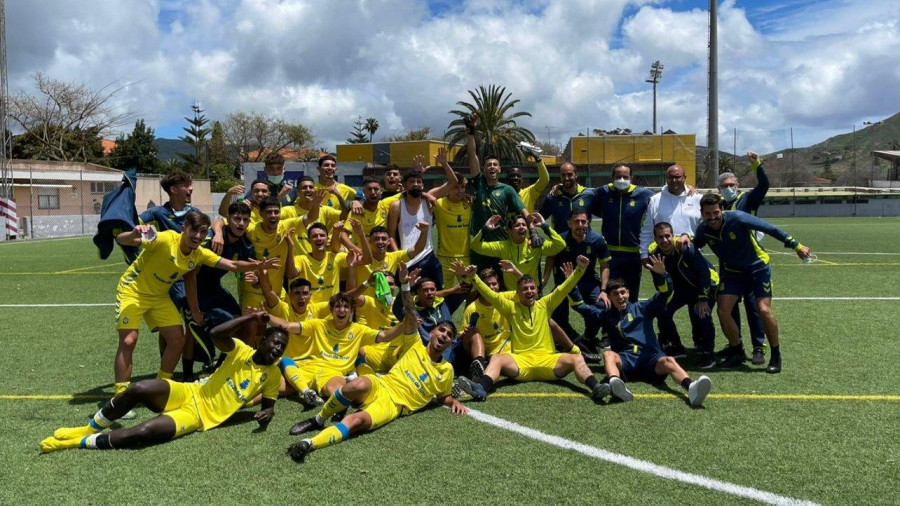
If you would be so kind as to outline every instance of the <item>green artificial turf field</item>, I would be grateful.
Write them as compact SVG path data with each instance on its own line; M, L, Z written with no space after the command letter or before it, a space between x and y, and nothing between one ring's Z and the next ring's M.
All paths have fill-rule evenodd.
M807 266L769 237L762 243L772 253L775 293L773 308L781 327L785 372L772 376L755 366L709 372L714 388L703 409L690 410L676 385L668 380L669 391L631 382L635 402L595 406L574 379L556 383L501 383L486 403L467 403L484 415L460 417L438 407L398 420L379 430L310 455L304 465L294 464L283 452L295 440L286 433L294 421L313 415L293 400L280 400L268 432L256 433L251 410L241 412L226 426L139 451L67 451L39 456L38 442L59 427L82 424L112 392L112 360L117 344L113 318L116 282L124 267L118 250L109 261L99 261L89 238L0 244L0 335L2 339L0 402L1 441L7 461L0 471L0 503L276 503L360 501L370 503L641 503L720 504L748 502L748 497L769 502L796 500L838 504L892 504L900 478L900 389L897 385L900 317L900 219L773 219L816 253L819 261ZM135 380L154 376L158 366L156 337L143 327L135 359ZM683 336L690 336L685 314L677 319ZM653 290L645 274L642 297ZM719 331L716 348L726 342ZM141 408L140 421L152 415Z

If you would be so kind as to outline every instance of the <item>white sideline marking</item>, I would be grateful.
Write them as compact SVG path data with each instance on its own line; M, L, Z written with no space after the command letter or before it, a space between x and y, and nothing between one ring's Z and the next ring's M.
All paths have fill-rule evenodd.
M69 303L67 304L0 304L0 308L44 308L67 307L90 307L113 306L116 304L112 303Z
M781 505L814 505L818 503L782 496L768 492L670 468L569 440L564 438L547 434L470 408L469 416L481 422L528 437L534 440L577 452L590 457L626 467L663 478L700 486L709 489L770 504Z
M775 300L781 301L785 300L802 301L889 301L900 300L900 297L775 297Z

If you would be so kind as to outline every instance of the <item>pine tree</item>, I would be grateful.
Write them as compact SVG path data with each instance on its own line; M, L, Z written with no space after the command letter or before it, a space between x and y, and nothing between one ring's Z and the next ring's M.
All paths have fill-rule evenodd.
M350 131L351 137L347 138L346 141L351 144L360 143L366 143L370 142L367 133L366 124L360 115L355 122L352 130Z
M199 103L190 106L194 113L193 118L184 117L190 126L182 128L188 134L180 139L194 148L194 153L178 153L178 155L183 161L185 171L195 175L199 175L208 169L207 136L210 132L210 129L206 127L209 121L204 115Z

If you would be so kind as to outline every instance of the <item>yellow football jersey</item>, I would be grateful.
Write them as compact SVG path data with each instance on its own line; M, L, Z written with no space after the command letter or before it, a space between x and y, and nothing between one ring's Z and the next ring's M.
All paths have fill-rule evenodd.
M338 191L347 204L356 199L357 193L355 189L344 184L338 183L337 184ZM327 193L327 198L323 201L322 205L338 210L340 210L339 200L331 193ZM321 189L328 190L328 187L316 182L315 188L316 190Z
M320 363L340 371L345 374L352 370L362 342L374 342L380 331L357 323L351 323L342 330L335 329L333 317L329 316L328 318L308 320L302 323L301 335L312 342L312 352L310 356L310 364Z
M527 274L538 280L542 279L539 274L541 259L548 256L554 256L565 249L566 243L559 234L550 227L544 227L549 234L549 240L545 240L540 248L532 248L528 239L517 245L508 239L497 241L482 242L483 231L479 231L472 239L472 250L485 256L510 260L523 275ZM504 272L503 276L504 286L509 289L516 287L518 279L515 275Z
M308 303L305 312L301 313L296 312L288 302L281 300L275 307L268 310L269 313L290 322L302 322L313 319L319 319L328 317L330 313L330 308L328 303ZM300 334L295 334L291 333L286 347L284 352L284 356L297 360L303 359L311 355L312 347L310 340L302 337Z
M339 291L340 271L347 268L347 253L342 252L338 253L327 251L322 260L317 260L308 255L296 255L294 259L295 265L300 273L299 277L308 280L312 285L312 295L311 302L326 302Z
M467 257L469 253L469 227L473 208L464 200L455 204L445 197L437 200L433 211L438 233L438 246L435 255L450 257Z
M199 265L215 267L222 258L206 248L199 247L186 256L180 250L181 233L173 231L162 231L151 241L142 241L140 253L135 261L128 267L119 280L118 290L123 294L141 296L168 296L169 288L185 274Z
M374 227L379 226L387 227L388 206L384 206L385 201L380 201L375 211L370 211L363 207L363 215L351 214L345 224L345 229L352 231L352 227L349 218L355 218L361 222L364 232L364 237L360 238L355 235L351 235L352 242L357 246L361 246L361 240L367 240L370 232Z
M205 431L217 426L226 420L260 393L267 399L277 399L281 378L280 371L276 365L264 366L256 364L251 360L256 350L234 338L234 349L228 353L224 362L198 389L198 409Z
M460 330L461 335L470 322L473 314L477 313L480 317L476 323L476 328L484 343L486 356L490 356L498 353L510 340L511 328L506 318L492 306L485 304L480 298L467 305L463 315L463 326ZM515 291L500 292L508 299L512 300L517 296Z
M386 252L384 260L374 260L368 265L358 265L356 268L356 280L357 284L361 284L369 279L372 273L378 271L385 271L393 273L397 271L400 262L409 262L411 259L407 250L399 250L401 251ZM375 287L371 285L362 294L375 298Z
M398 325L399 321L393 313L391 307L384 304L373 297L364 295L364 304L356 307L357 322L368 327L380 330L384 330ZM374 344L374 340L370 342L364 342L363 346Z
M249 225L245 234L253 245L257 260L276 257L279 259L279 269L268 269L268 276L271 287L278 293L283 283L287 250L287 243L284 237L291 228L298 230L305 230L302 217L279 220L276 231L269 233L265 231L261 222ZM244 293L261 294L259 288L255 288L244 282L243 287Z
M555 348L549 325L550 314L561 303L565 303L565 299L586 271L579 266L575 268L575 273L558 286L549 294L534 302L532 306L528 307L520 303L517 298L511 300L500 293L493 292L477 275L473 278L478 291L509 322L511 330L511 351L515 353L538 352L555 353Z
M403 407L403 414L408 414L418 410L425 406L436 396L445 396L450 394L453 384L454 374L452 365L445 360L438 362L432 361L424 345L419 340L410 348L391 369L388 374L380 378L384 386L388 388L395 403Z

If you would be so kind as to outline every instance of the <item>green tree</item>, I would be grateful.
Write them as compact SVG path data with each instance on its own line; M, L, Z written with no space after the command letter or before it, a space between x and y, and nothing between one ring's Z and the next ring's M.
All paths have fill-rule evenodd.
M226 163L224 164L211 164L209 177L212 192L219 192L224 193L231 187L235 185L242 184L240 180L234 176L234 167L230 164Z
M211 136L209 144L209 162L211 166L220 165L225 165L229 164L228 153L228 148L225 141L224 130L221 123L218 121L214 121L211 132Z
M464 110L451 110L450 113L459 116L451 122L444 138L450 145L461 145L454 160L455 163L465 163L467 155L465 140L465 124L466 118L477 112L478 118L475 135L479 159L484 160L486 156L493 156L498 158L502 164L519 164L526 161L525 155L517 146L520 141L534 142L535 138L532 132L518 125L517 119L532 116L528 111L511 112L519 102L519 99L511 99L511 95L503 86L491 85L487 87L481 86L475 91L469 90L473 103L461 101L456 103Z
M360 143L366 143L371 142L366 134L366 125L363 121L360 115L355 122L353 128L350 132L351 137L347 138L346 141L351 144Z
M111 167L126 170L135 167L139 173L155 173L159 171L159 162L157 158L158 148L155 142L154 130L146 125L143 119L139 119L135 124L133 131L127 137L123 134L116 139L116 145L109 155L109 163Z
M189 126L182 129L188 134L180 139L194 148L194 153L178 153L178 156L182 159L184 170L195 175L200 175L205 173L208 168L207 137L210 133L211 129L205 126L210 122L204 115L199 103L196 103L190 107L194 113L192 118L187 117L183 118L188 122Z
M85 129L77 128L68 130L54 125L46 125L26 132L14 137L12 144L12 158L24 159L78 161L92 163L102 163L104 154L102 144L102 138L97 128L93 127ZM49 147L43 139L50 138L55 139L53 148Z
M437 138L431 134L431 130L429 126L424 126L420 128L407 131L396 135L392 135L384 138L384 142L397 142L412 141L433 140L437 140Z
M378 129L380 125L377 119L373 117L374 118L367 118L365 126L365 131L369 132L369 137L368 142L373 142L374 134Z

